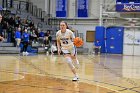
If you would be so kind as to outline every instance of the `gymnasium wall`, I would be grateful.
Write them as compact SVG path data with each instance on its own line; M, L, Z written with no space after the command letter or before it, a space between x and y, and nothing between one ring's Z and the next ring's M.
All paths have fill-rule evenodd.
M83 47L86 48L90 49L88 50L90 51L94 51L92 50L93 48L93 42L86 42L86 32L89 31L95 31L95 26L91 25L84 25L86 26L80 25L70 25L74 28L79 30L78 31L79 33L83 33L84 45Z
M88 13L89 17L87 18L99 18L99 0L88 0L89 4L88 2L89 5L88 6L89 10L88 8ZM68 5L67 6L67 17L70 18L75 18L76 17L76 13L77 9L76 11L77 2L76 1L78 0L67 0ZM29 0L31 3L32 1L35 6L36 4L38 8L42 8L43 10L47 12L49 7L47 6L48 4L48 0ZM52 15L52 17L56 17L55 10L56 12L56 0L49 0L51 1L50 10L50 11Z
M0 0L0 6L2 6L2 0Z
M65 21L73 28L77 30L78 30L79 33L83 33L83 38L85 43L84 46L86 48L92 49L91 48L93 44L89 42L86 42L86 32L90 30L91 31L95 31L95 27L99 25L99 15L100 7L99 9L100 4L100 0L87 0L88 2L88 17L83 18L79 17L77 17L77 0L67 0L67 7L66 5L67 11L67 16L64 18L61 19ZM140 18L140 13L121 13L117 12L115 13L119 16L114 18L113 18L110 13L109 17L107 16L106 18L104 15L104 21L103 25L106 27L113 26L124 26L124 25L129 23L129 20L123 19L126 18ZM48 14L48 13L49 7L50 9L50 13L52 17L56 17L56 0L50 0L50 7L48 6L48 2L49 0L28 0L34 3L35 6L36 4L38 8L41 8L46 11L46 14ZM105 12L109 11L110 12L115 12L115 6L116 0L103 0L103 11Z
M45 7L46 3L47 0L30 0L28 1L33 2L33 4L37 6L37 7L43 9L41 10L45 11ZM23 0L19 0L21 1Z

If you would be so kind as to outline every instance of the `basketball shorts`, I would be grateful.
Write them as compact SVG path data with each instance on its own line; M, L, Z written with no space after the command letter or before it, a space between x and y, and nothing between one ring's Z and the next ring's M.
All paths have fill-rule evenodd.
M75 56L76 54L77 56L77 51L76 47L73 47L69 49L61 49L63 54L65 55L66 54L70 54Z

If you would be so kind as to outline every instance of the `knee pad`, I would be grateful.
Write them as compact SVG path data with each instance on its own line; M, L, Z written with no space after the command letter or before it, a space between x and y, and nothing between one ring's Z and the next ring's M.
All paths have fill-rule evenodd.
M66 57L66 61L71 69L74 69L75 68L72 62L72 59L70 57Z

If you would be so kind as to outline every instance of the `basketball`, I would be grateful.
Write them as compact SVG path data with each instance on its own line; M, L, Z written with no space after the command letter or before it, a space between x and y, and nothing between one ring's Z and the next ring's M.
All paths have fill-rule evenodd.
M83 44L83 40L81 38L77 37L75 39L74 37L74 42L73 42L76 47L81 47Z

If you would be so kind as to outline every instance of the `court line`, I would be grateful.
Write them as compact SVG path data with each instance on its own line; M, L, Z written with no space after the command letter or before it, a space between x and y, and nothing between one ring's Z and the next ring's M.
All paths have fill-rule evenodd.
M15 79L11 80L8 80L0 81L0 83L3 82L11 81L15 81L23 79L25 77L23 75L16 73L9 72L5 71L0 71L0 72L4 72L9 73L14 75L18 74L18 75L22 77L20 78Z
M73 91L73 92L84 92L84 93L90 93L90 92L85 92L85 91L73 91L73 90L57 89L58 88L40 87L41 88L55 89L55 90ZM31 64L28 64L30 66L32 66L35 69L38 70L43 74L45 72L45 75L46 75L46 72L45 71L42 73L43 70L41 70L40 68L38 68L34 65L31 63ZM35 87L35 86L31 86L31 85L20 85L20 84L13 84L13 85L20 85L20 86L30 86L30 87ZM0 82L0 84L8 84L4 82ZM15 73L11 71L11 72L8 73ZM47 75L52 75L47 73ZM13 56L17 58L17 56ZM27 64L26 62L22 61ZM19 57L18 57L19 60ZM58 77L57 80L58 80ZM16 73L16 74L18 74ZM10 71L10 70L9 71ZM23 72L24 73L24 72ZM53 74L52 74L53 75ZM60 80L60 79L59 79Z
M22 61L25 63L29 65L33 68L37 70L41 73L46 75L50 75L52 77L51 75L56 76L61 76L62 77L62 75L49 74L45 71L40 69L40 68L36 66L32 63L29 64L29 62L26 62ZM128 89L128 88L121 86L109 83L102 82L93 80L83 79L85 78L80 78L80 79L89 81L96 82L109 85L114 86L121 88ZM18 59L21 60L21 59L24 60L19 54ZM71 78L69 76L63 76L64 77L68 77ZM16 57L17 59L17 56L13 56ZM111 90L110 88L109 90ZM116 91L117 91L117 90L116 89ZM132 91L133 91L133 90L132 89Z
M118 90L121 91L125 91L130 90L137 93L140 93L140 91L135 90L131 90L129 87L128 89Z
M111 89L107 87L101 85L91 84L90 85L100 86L99 87L107 89L111 91L115 91L113 92L108 92L110 93L119 92L119 91ZM22 73L27 74L34 75L43 76L47 76L43 74L36 74L30 73L24 72L26 73L23 72L18 74L24 74ZM12 70L7 70L9 71L5 70L7 71L1 71L1 72L14 73ZM68 77L70 76L65 76L59 75L58 76L64 77ZM68 85L69 84L63 83L60 84L64 85ZM60 80L58 79L63 79L61 78L57 78L58 82ZM89 80L87 80L93 82L95 81ZM52 75L56 76L57 75L52 74ZM51 77L53 76L49 76L47 77ZM80 83L84 83L86 82L82 82ZM57 77L52 77L55 78ZM84 80L86 79L81 79ZM88 82L87 84L89 84ZM79 82L79 81L78 80L78 82Z
M62 77L62 75L55 75L55 74L50 74L36 66L33 63L25 62L23 61L24 63L26 63L31 66L35 69L41 72L39 72L46 75L50 75L51 77L53 76L61 76ZM92 82L98 82L98 83L102 83L102 84L108 84L108 85L116 86L121 88L126 88L126 87L118 86L119 85L109 84L109 83L99 82L99 81L95 81L95 80L88 80L89 79L79 78L83 80L92 81ZM64 77L70 78L69 76L63 76ZM25 60L21 57L22 60ZM111 90L110 88L109 90ZM117 90L115 90L116 92ZM51 75L53 75L51 76ZM114 91L114 90L113 90Z
M58 88L46 87L45 86L43 87L38 86L34 85L28 85L24 84L26 85L22 84L11 84L13 85L22 86L26 87L24 86L28 87L41 88L49 89L56 90L71 91L73 92L77 92L80 93L78 92L82 93L80 92L85 93L91 93L93 92L80 91L71 90L67 90L62 88ZM10 84L7 82L0 82L0 84Z
M119 78L122 78L122 77L120 77L120 75L116 72L114 70L110 70L110 68L106 66L104 66L103 64L98 64L97 62L99 61L96 60L95 57L94 58L93 57L89 59L93 59L95 62L93 63L97 64L101 66L105 69L109 70L110 73L115 74L111 72L115 72L116 74L115 75L118 76ZM138 91L136 91L130 88L127 88L125 87L125 89L122 90L131 90L131 91L134 91L139 93ZM138 84L133 81L135 84ZM132 85L135 85L131 83ZM122 91L121 89L120 91ZM128 82L128 80L127 81ZM129 78L128 78L129 79ZM130 83L130 82L129 82ZM114 86L114 85L113 86ZM135 86L136 86L136 85Z

